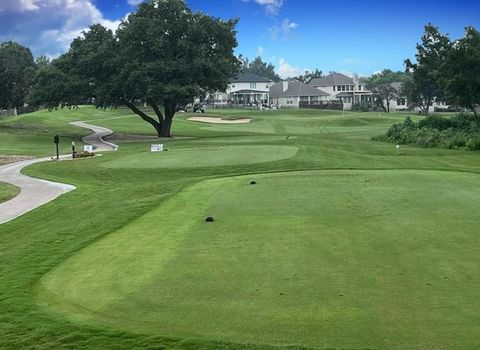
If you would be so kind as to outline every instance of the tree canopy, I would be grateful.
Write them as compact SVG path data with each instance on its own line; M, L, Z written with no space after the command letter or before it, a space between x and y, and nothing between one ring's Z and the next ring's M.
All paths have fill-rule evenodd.
M480 104L480 34L474 27L467 27L463 38L453 42L444 62L440 68L441 73L440 81L445 90L445 96L447 103L464 107L470 109L477 117L477 109Z
M316 69L312 71L305 71L305 74L293 77L292 79L295 80L297 80L307 84L310 83L311 80L317 78L321 78L323 77L323 73L321 70L317 69Z
M263 77L268 78L275 82L282 80L279 76L275 71L275 67L272 63L268 63L264 62L260 56L258 56L251 62L248 61L248 59L244 60L242 67L242 70L245 72L253 73Z
M137 11L132 13L122 23L115 33L99 25L92 26L83 36L74 40L68 52L52 62L53 66L66 76L64 91L57 102L71 104L91 101L100 107L125 105L156 129L158 136L170 137L173 118L178 105L190 102L195 98L211 91L225 90L231 78L236 75L240 66L240 60L232 53L237 44L235 27L238 20L223 20L200 13L191 11L183 0L150 0L139 5ZM48 73L54 87L64 77L53 69ZM151 116L138 106L148 104L153 110L156 116ZM36 77L40 79L42 75L47 79L47 71L40 71Z
M411 78L406 81L404 88L411 105L421 108L422 113L427 114L431 105L437 100L442 100L444 96L444 91L440 80L442 77L441 67L451 46L448 36L444 35L439 32L438 27L429 24L425 26L425 31L422 37L421 43L417 44L416 63L414 63L409 59L405 60L406 71L411 74Z
M30 82L34 67L34 61L31 50L15 42L5 42L0 44L0 108L10 109L20 107L24 105L29 88Z
M364 78L363 81L366 86L373 94L375 103L383 109L386 113L390 113L390 103L392 99L400 96L401 92L401 87L393 83L403 83L406 79L406 74L402 72L395 72L388 69L385 69L380 73L375 74L368 78Z

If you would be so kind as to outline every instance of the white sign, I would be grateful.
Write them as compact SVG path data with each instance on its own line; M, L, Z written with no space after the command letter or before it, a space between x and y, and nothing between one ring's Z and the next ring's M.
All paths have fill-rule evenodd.
M83 148L84 152L93 153L93 146L91 145L84 145Z
M151 152L163 152L164 150L164 145L162 144L152 144L151 147Z

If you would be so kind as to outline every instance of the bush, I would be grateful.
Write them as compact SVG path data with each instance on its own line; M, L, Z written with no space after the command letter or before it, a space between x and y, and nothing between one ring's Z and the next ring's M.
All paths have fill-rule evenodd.
M454 149L480 150L480 128L479 121L475 116L466 114L462 114L449 118L444 118L436 116L432 116L422 119L416 124L408 115L404 122L392 125L385 135L381 135L373 138L373 140L380 141L384 141L399 144L411 144L426 148L435 147Z

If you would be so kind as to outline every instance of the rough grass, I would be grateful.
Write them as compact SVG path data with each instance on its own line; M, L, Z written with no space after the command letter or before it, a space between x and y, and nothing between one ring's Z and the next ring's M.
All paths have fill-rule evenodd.
M28 174L76 185L77 190L0 227L0 349L272 349L291 344L289 348L352 349L478 349L480 310L475 291L479 288L478 267L478 184L480 154L472 152L404 147L399 157L393 145L369 141L371 137L385 132L391 124L404 120L405 114L382 115L312 111L272 111L264 112L214 111L217 116L246 116L254 119L249 125L201 125L187 121L187 114L175 119L174 135L188 138L166 142L170 150L218 146L289 146L299 148L294 157L263 163L208 167L163 168L108 168L108 162L121 162L148 149L149 142L120 143L120 151L85 161L41 164L24 169ZM193 219L179 213L198 202L197 210L220 217L213 227L194 222L194 232L184 230L176 248L171 246L167 256L152 254L151 259L170 259L137 271L144 262L142 249L163 247L154 243L139 250L139 259L123 259L124 272L143 282L127 286L127 295L102 304L102 293L88 307L109 311L110 319L84 317L78 308L70 309L72 293L85 298L83 285L75 285L75 273L65 283L52 291L56 275L85 254L94 254L98 245L126 231L125 249L116 249L122 241L111 240L112 247L97 264L82 264L79 277L83 282L90 272L94 281L97 269L104 277L95 288L103 288L114 280L108 263L145 244L144 238L171 240L167 233L155 237L148 234L150 229L160 233L165 219L178 231ZM87 131L66 124L74 120L90 120L126 135L153 135L150 127L124 110L100 111L85 107L77 111L39 112L0 122L0 154L46 155L51 153L51 138L57 132L80 139ZM263 187L269 173L314 170L321 175L292 185L287 176L275 175L275 189L283 183L292 190L287 194ZM262 196L250 196L236 188L238 174L257 179L259 185L247 188ZM206 191L211 200L187 191L206 184L218 189L211 179L227 184L226 190ZM266 206L267 199L291 200L297 189L305 194L284 212L284 206ZM259 232L255 220L246 220L242 213L252 207L261 214L260 222L269 224ZM303 203L310 215L289 221ZM176 204L181 206L170 214L161 209ZM148 305L164 305L165 315ZM161 295L182 305L167 305ZM142 318L154 324L139 329ZM178 201L185 193L189 194L184 204ZM112 297L123 290L112 288ZM125 278L118 278L118 285L125 284ZM57 292L66 296L63 304ZM269 218L268 209L277 215ZM127 315L136 313L132 322Z

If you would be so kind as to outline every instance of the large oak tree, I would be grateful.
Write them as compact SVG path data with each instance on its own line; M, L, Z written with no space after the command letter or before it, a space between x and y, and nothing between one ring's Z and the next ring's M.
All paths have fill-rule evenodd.
M223 20L200 13L191 11L183 0L150 0L139 5L136 11L128 16L115 33L99 25L93 25L87 33L73 41L68 52L53 62L53 65L68 77L61 103L75 103L93 101L100 107L107 107L125 105L145 121L154 127L159 137L170 137L173 119L178 105L185 104L208 92L219 90L224 91L231 79L238 73L241 61L233 54L237 44L235 27L238 20ZM149 114L140 107L146 104L150 106L154 114ZM51 79L58 80L59 75L50 70Z

